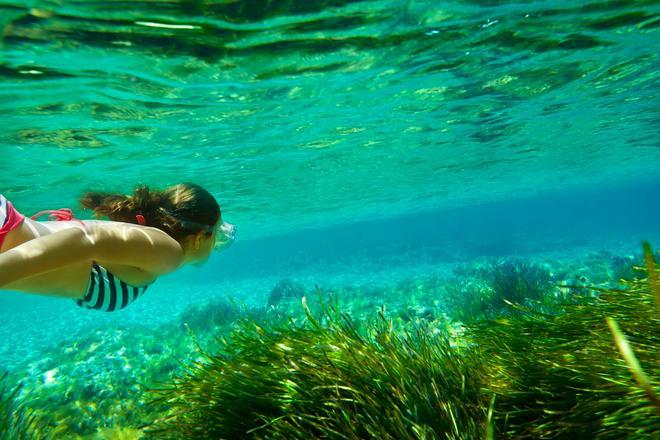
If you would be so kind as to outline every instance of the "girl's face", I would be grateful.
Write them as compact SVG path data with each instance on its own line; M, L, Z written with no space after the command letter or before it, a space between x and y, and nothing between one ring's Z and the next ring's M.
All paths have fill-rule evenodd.
M202 232L196 238L192 239L196 241L192 251L190 253L190 258L189 263L197 267L200 267L204 265L208 259L213 248L214 241L213 236L208 237Z
M213 233L209 236L202 232L194 238L194 245L190 261L191 264L197 267L203 266L210 256L213 250L220 251L228 248L235 241L235 226L231 224L220 221L213 231Z

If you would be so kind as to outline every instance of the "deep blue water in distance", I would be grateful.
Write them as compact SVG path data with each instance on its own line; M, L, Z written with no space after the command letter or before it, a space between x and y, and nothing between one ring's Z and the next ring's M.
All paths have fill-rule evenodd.
M220 200L225 220L238 225L237 244L199 268L187 268L159 280L145 297L121 313L105 314L79 309L69 300L1 291L0 305L0 366L15 367L58 341L97 326L136 322L153 325L176 318L187 305L212 297L232 296L251 304L262 304L273 285L284 277L310 284L384 284L411 276L439 273L453 264L481 258L550 254L559 259L599 250L625 254L639 252L641 239L660 244L659 41L660 5L653 1L333 1L170 1L166 2L22 1L0 0L0 141L6 172L0 174L0 190L25 214L68 206L82 218L90 217L76 205L81 192L91 189L129 193L139 182L158 188L183 181L199 182Z
M653 241L659 239L658 220L660 216L660 207L657 202L660 189L660 180L653 179L566 192L550 192L537 197L498 202L485 202L475 206L392 217L388 219L312 229L237 244L217 257L220 270L209 275L209 279L216 280L261 276L308 270L339 271L347 259L359 259L361 264L389 267L401 263L453 263L466 261L485 256L491 257L528 256L542 253L567 254L588 247L598 250L639 253L641 239ZM196 277L195 271L189 271L190 277Z

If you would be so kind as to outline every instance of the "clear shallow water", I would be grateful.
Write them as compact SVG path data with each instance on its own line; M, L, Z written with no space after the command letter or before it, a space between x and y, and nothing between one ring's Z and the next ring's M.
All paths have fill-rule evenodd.
M64 340L119 326L147 326L147 330L176 318L187 305L225 295L253 305L262 305L275 283L289 277L308 286L386 286L417 277L449 274L455 265L481 258L509 257L575 259L600 251L627 254L639 251L639 240L648 239L657 249L660 178L658 71L660 7L652 1L537 2L319 1L249 2L173 1L168 2L0 1L0 24L3 30L0 51L0 143L9 172L0 174L0 190L25 214L70 205L81 217L76 198L87 189L129 192L138 182L160 187L183 181L200 182L220 199L226 220L238 224L238 242L201 269L188 268L159 280L142 300L118 314L91 313L59 299L0 292L0 367L22 369L23 361Z

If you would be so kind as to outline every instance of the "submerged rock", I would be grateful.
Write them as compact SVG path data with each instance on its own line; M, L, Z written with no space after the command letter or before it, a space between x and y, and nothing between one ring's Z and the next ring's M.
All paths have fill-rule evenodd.
M304 286L301 284L288 279L284 279L280 281L272 288L268 298L268 306L273 306L288 299L301 299L306 293Z

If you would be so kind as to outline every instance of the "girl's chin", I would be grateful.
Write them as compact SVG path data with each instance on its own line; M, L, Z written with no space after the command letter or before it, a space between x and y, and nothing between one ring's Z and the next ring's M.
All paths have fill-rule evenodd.
M193 262L190 264L196 267L200 267L204 266L207 262L208 260L208 256L207 258Z

